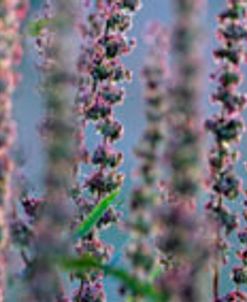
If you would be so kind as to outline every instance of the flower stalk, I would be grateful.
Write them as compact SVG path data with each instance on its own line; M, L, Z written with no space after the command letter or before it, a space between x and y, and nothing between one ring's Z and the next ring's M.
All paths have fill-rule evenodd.
M201 170L202 161L201 142L202 132L200 122L200 99L202 91L202 72L203 66L202 62L201 35L200 12L202 8L202 2L191 0L174 0L175 22L172 37L173 75L173 81L171 89L171 96L169 120L168 119L170 138L169 136L168 148L166 156L170 167L171 183L172 191L182 199L191 201L198 193L200 181L202 179Z
M78 210L74 222L75 226L83 222L92 210L103 198L122 187L124 176L118 169L124 159L122 153L115 148L115 144L119 141L123 134L123 125L115 118L115 107L124 103L125 94L122 83L131 79L131 74L122 62L122 57L129 54L135 45L134 40L128 38L127 34L130 28L134 14L139 8L141 1L109 0L97 1L85 1L82 8L83 20L78 22L78 27L81 44L80 53L77 65L78 77L78 90L74 110L76 118L76 154L74 168L75 173L74 200ZM110 207L90 234L84 238L77 240L76 245L76 251L78 255L83 256L89 254L105 262L110 259L113 248L100 239L100 231L118 221L119 214L114 207ZM83 301L88 298L92 301L107 301L103 285L103 274L90 271L85 274L73 276L80 284L73 294L74 301ZM86 134L92 124L99 136L95 138L96 146L92 151L87 148Z
M127 248L126 253L130 263L133 276L139 280L149 280L151 283L150 277L159 264L159 256L154 241L157 230L157 225L154 221L153 216L155 209L159 206L162 201L162 194L160 190L160 186L163 177L162 172L162 156L165 137L165 117L167 113L167 82L168 70L167 63L168 37L166 29L160 23L151 23L146 35L146 42L149 46L149 49L142 72L142 76L144 88L146 127L135 151L136 156L139 162L137 173L137 180L131 194L130 205L130 218L128 222L128 227L131 234L131 241ZM145 301L145 298L137 293L127 293L128 301Z
M61 277L56 264L58 258L67 256L70 252L70 243L68 226L71 219L71 211L69 208L69 193L71 188L73 171L72 166L72 135L73 131L72 122L72 103L70 103L71 95L71 88L74 78L70 62L68 59L73 53L73 48L68 47L70 34L73 29L74 21L74 14L76 6L76 1L55 0L51 2L46 1L43 11L42 19L50 21L41 30L36 39L36 45L40 59L40 68L43 77L42 86L42 90L45 101L46 116L44 124L44 145L46 153L45 185L44 200L43 206L39 208L38 213L33 228L31 247L31 257L30 264L26 273L29 291L26 298L27 300L45 302L45 301L58 302L64 301L65 294Z
M0 0L0 29L1 33L0 42L0 50L1 54L0 63L0 109L1 113L0 120L0 134L1 138L0 151L0 167L1 171L0 176L0 302L5 300L5 288L7 272L7 264L8 248L10 240L8 225L8 216L10 211L12 174L14 167L14 163L10 154L16 135L16 126L12 116L12 106L13 108L12 97L13 93L20 79L20 75L15 72L15 67L20 64L22 57L22 50L20 32L22 20L24 20L28 10L28 2L24 0L15 1L13 0Z
M168 292L172 301L194 302L201 301L200 278L208 257L208 253L202 232L203 224L196 216L196 210L202 176L202 161L201 142L202 134L200 114L200 99L202 95L202 77L203 65L201 43L201 27L200 13L203 2L191 0L178 0L173 2L175 15L175 22L171 36L172 64L171 85L169 86L168 113L166 117L167 133L167 145L164 150L165 158L163 167L168 171L166 193L163 203L155 212L154 220L159 226L159 234L156 239L156 244L164 259L162 272L155 281L157 287Z
M239 157L238 147L245 127L242 117L242 113L246 106L247 98L245 94L238 91L243 79L243 74L240 67L246 62L246 47L245 43L247 35L246 10L246 5L245 1L237 0L228 0L226 9L218 15L218 21L217 38L220 45L214 52L215 61L218 66L217 70L211 77L217 84L216 90L212 97L212 102L220 106L219 112L206 121L206 129L213 134L214 141L209 154L210 180L209 182L210 200L205 207L215 226L215 235L213 239L214 253L213 275L212 278L213 283L212 288L214 301L230 301L233 297L238 301L245 301L241 293L235 292L221 298L220 287L220 272L223 265L227 263L226 253L229 249L229 245L227 241L227 236L233 231L237 229L239 222L238 215L232 212L227 205L230 201L236 201L239 195L243 193L241 180L234 170ZM238 275L240 271L234 270L233 274Z

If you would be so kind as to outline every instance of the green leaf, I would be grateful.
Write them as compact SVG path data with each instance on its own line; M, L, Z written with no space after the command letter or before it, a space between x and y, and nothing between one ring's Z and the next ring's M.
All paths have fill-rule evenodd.
M135 277L131 275L125 270L121 268L117 268L110 265L101 263L101 261L89 255L86 255L81 258L67 259L61 262L63 268L70 271L81 272L88 272L90 269L99 271L103 271L105 275L108 275L113 277L120 281L132 294L142 296L153 302L165 302L169 300L169 296L159 293L154 287L152 282L145 281L139 280Z
M105 213L108 209L111 204L113 203L120 192L121 191L117 190L112 193L101 200L94 208L89 214L86 218L75 230L73 236L75 239L82 238L89 234Z
M151 282L155 281L156 278L160 276L159 275L163 272L163 270L161 266L155 266L153 270L151 272L149 276L149 279Z
M155 288L153 284L153 283L145 281L138 280L137 278L131 275L126 271L120 268L116 268L106 265L104 267L104 273L114 277L123 283L129 291L131 291L135 296L135 294L140 295L149 299L153 302L164 302L168 301L168 295L164 295L158 292Z
M41 19L33 21L28 24L28 32L31 36L35 37L39 36L42 30L50 24L51 20L45 19Z
M102 268L102 263L94 257L89 254L87 254L82 257L82 258L63 259L62 259L59 261L58 261L62 266L64 268L67 270L78 271L84 271L90 269L94 269L101 270Z

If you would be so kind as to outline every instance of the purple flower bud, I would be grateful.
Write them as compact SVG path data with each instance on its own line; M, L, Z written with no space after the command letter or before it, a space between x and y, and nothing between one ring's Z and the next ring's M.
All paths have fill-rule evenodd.
M247 245L247 228L243 230L238 232L238 236L240 241L243 245Z
M232 271L232 275L233 281L237 284L247 284L247 268L245 267L234 267Z
M35 217L40 206L43 202L43 200L36 198L31 198L27 197L22 200L22 204L27 215L33 217Z
M215 301L218 302L245 302L247 300L247 296L245 292L237 290L238 291L232 291L223 297L221 298L219 298Z

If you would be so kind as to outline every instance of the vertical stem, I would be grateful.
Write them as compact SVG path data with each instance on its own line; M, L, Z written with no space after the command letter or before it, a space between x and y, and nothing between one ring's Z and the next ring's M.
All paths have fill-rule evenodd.
M175 22L172 37L173 76L173 85L171 93L171 97L169 123L170 132L167 155L171 176L171 184L175 193L183 202L193 200L198 196L198 192L200 188L200 181L202 177L202 155L201 140L202 136L200 122L200 112L201 106L200 102L202 90L202 83L201 79L203 70L202 58L201 23L199 16L203 8L196 0L177 0L173 1L175 15L174 18Z
M216 259L213 271L213 293L214 301L218 301L219 293L219 266L217 261Z
M208 212L213 221L216 228L214 231L215 238L212 243L215 250L215 257L212 270L212 294L215 300L229 300L233 299L232 292L227 296L220 298L220 282L221 262L226 262L223 253L228 247L226 238L238 225L238 220L236 215L227 205L229 200L236 200L239 195L242 194L241 179L237 174L235 170L238 154L239 143L244 130L244 123L241 115L246 106L247 100L246 95L238 91L243 79L243 74L241 70L241 65L246 63L245 57L246 53L246 2L239 0L226 0L226 8L217 16L218 24L216 37L219 43L218 47L214 50L213 54L217 68L215 72L211 75L211 79L215 81L218 86L212 96L212 103L220 105L220 110L206 121L206 127L214 136L214 142L209 153L209 170L210 168L209 184L211 195L210 202L205 206ZM237 268L237 280L240 272Z
M220 227L221 226L217 225L215 244L215 263L213 269L213 273L212 284L214 301L218 301L219 295L220 277L220 272L219 257L218 252L219 254L219 247L221 238L220 231ZM218 205L219 209L221 209L223 200L221 194L218 199ZM219 147L220 149L220 146Z
M78 95L76 99L75 108L77 123L77 145L78 149L77 164L84 170L88 169L88 175L83 174L83 178L78 178L75 185L80 190L73 199L78 207L78 213L75 217L75 224L84 220L93 208L99 203L100 199L117 189L122 187L124 176L119 169L124 155L114 146L123 134L123 126L116 118L115 107L124 103L124 88L122 83L130 79L130 73L122 62L122 56L129 54L135 45L134 40L128 37L128 31L134 14L139 8L140 1L121 1L98 0L96 1L88 1L88 6L84 4L80 16L81 20L78 24L81 45L77 63L78 77ZM76 252L81 256L90 253L106 263L112 255L112 248L100 238L101 229L105 228L118 221L119 215L115 207L110 207L89 236L76 242ZM76 276L80 285L74 292L73 300L80 301L87 300L101 302L106 301L102 274L96 274L90 271L82 276ZM95 133L100 135L95 137L96 147L91 151L87 149L87 140L84 135L88 130L88 125L94 125Z
M149 29L146 34L146 43L149 47L148 53L145 59L144 65L141 73L144 86L145 116L146 126L140 139L135 149L136 158L138 162L137 171L138 176L131 193L130 204L130 209L129 228L131 240L127 247L126 252L129 261L131 265L131 274L137 279L144 280L150 280L151 273L156 269L156 265L160 266L159 255L153 245L158 233L159 226L153 216L155 211L160 211L160 195L157 189L163 177L161 161L166 133L166 126L165 119L167 115L167 92L168 66L167 62L168 50L168 38L166 28L161 24L156 22L151 24ZM132 301L142 302L146 300L141 295L137 299L135 293L129 293L128 298Z
M212 277L213 295L214 301L218 301L219 296L219 292L220 274L220 270L218 260L218 250L216 247L215 256L215 261L213 269L213 279ZM218 245L219 237L217 233L216 241L216 245ZM219 228L218 229L219 231Z
M218 252L219 254L219 248L220 244L221 236L220 232L221 230L219 225L217 225L216 235L215 250L215 262L213 270L213 276L212 280L213 292L214 301L218 301L219 296L220 280L220 272L219 257ZM219 209L221 209L223 200L221 194L218 199L218 205Z
M9 242L9 234L7 217L9 209L9 204L11 200L11 179L13 167L13 162L10 154L13 143L15 139L15 124L12 117L12 102L11 98L17 83L17 76L14 70L15 66L20 63L21 57L21 50L19 33L21 22L25 17L27 10L27 0L9 0L11 1L1 0L0 3L0 51L1 55L0 62L0 135L1 139L0 146L0 302L5 301L5 288L7 269L7 258Z
M69 207L69 193L71 186L73 172L72 149L72 103L70 103L71 95L71 86L73 78L73 72L70 58L74 58L72 50L73 44L70 39L73 26L73 15L75 11L76 0L52 0L52 8L47 1L44 11L44 15L49 16L54 20L51 27L44 29L48 36L47 43L42 50L43 68L44 81L43 85L48 125L46 131L45 149L47 157L46 160L45 183L45 201L44 206L40 212L36 223L34 232L35 236L34 241L34 259L30 271L28 286L30 290L29 297L32 301L49 302L61 301L64 296L62 279L55 264L56 257L68 255L70 248L70 241L68 236L69 224L71 217Z
M172 85L170 92L169 112L167 116L168 132L168 146L165 153L170 175L170 189L173 199L169 195L169 205L165 208L164 215L160 218L165 228L159 239L158 245L165 254L172 254L175 265L164 274L163 285L160 278L160 288L167 287L174 301L192 302L199 301L201 296L199 281L207 256L203 240L198 236L199 224L195 216L196 203L199 193L202 176L202 139L200 110L203 85L202 80L203 67L201 30L202 24L201 12L203 12L203 1L191 0L176 0L172 2L174 9L174 23L172 35L172 56L173 60ZM176 280L176 287L171 286L171 280ZM194 227L188 227L189 223Z

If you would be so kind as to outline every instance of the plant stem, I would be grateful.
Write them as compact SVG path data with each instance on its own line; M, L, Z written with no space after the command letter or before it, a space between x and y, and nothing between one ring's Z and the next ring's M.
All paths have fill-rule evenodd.
M11 154L11 150L16 137L16 128L12 116L12 96L17 83L17 75L14 69L20 63L22 56L22 49L20 43L20 29L21 23L25 17L28 7L27 0L11 1L2 0L0 3L0 54L0 81L1 85L0 92L0 135L1 139L0 148L0 302L5 301L5 287L7 272L7 267L10 238L8 217L10 206L12 191L12 175L14 165Z
M219 277L220 279L219 272L219 266L216 260L213 271L213 293L214 301L217 301L219 296Z
M29 269L27 284L29 292L27 300L42 302L54 302L61 301L64 297L63 282L59 272L54 262L54 257L60 255L68 255L70 251L70 240L67 227L71 219L71 212L69 206L69 192L71 188L73 171L72 150L72 116L70 100L71 96L70 92L73 76L73 70L69 59L74 52L73 45L70 40L74 19L74 13L76 10L76 0L53 0L52 5L46 0L43 12L43 18L48 20L52 19L56 20L53 25L43 29L38 39L37 46L40 51L41 66L43 78L43 87L46 110L46 120L48 125L45 129L46 138L45 143L45 149L47 157L44 184L45 182L45 191L44 198L46 202L40 211L34 227L33 254L32 265Z

